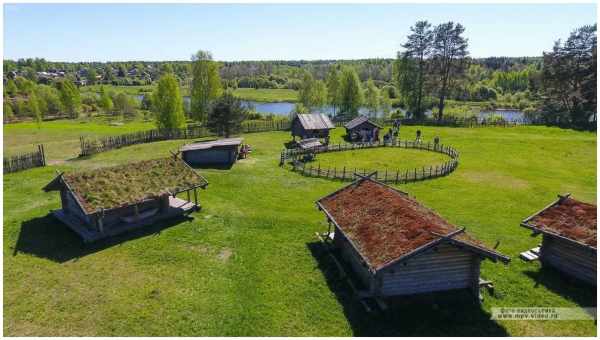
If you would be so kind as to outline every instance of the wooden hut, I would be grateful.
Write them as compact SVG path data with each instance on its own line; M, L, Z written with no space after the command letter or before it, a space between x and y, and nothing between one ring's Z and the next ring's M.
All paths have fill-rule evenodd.
M521 226L532 230L535 235L542 234L542 244L540 248L539 258L542 266L551 266L564 273L580 280L596 286L596 265L597 261L596 250L596 228L597 218L596 205L586 203L575 200L568 195L558 195L558 199L540 211L522 221Z
M208 184L206 180L178 157L167 158L145 161L73 174L60 173L42 189L46 191L59 191L63 209L53 210L53 215L77 233L87 243L152 224L160 220L187 214L199 209L197 188L205 188ZM185 198L176 197L186 193Z
M297 144L298 148L302 149L303 150L308 150L318 148L322 146L324 146L323 145L318 138L308 138L298 141Z
M183 146L180 150L184 161L191 165L230 165L236 162L238 158L242 138L230 138L226 139L223 139L211 141L197 142Z
M293 120L291 126L291 132L293 139L297 136L302 139L311 138L325 138L329 136L329 130L334 129L335 125L331 121L327 115L320 113L314 113L312 114L298 114Z
M379 133L383 128L363 115L359 115L359 116L353 119L344 125L349 141L367 142L373 140L378 140Z
M333 244L345 262L349 263L364 287L358 294L364 297L381 297L416 294L459 289L470 289L475 297L479 301L480 273L480 262L484 259L508 263L510 259L483 244L465 232L464 228L460 229L446 221L434 212L420 204L406 193L367 177L362 178L316 201L318 208L324 212L331 228L333 223Z

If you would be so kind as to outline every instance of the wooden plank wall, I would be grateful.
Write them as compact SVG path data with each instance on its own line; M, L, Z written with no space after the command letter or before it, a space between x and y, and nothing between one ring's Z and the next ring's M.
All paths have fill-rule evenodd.
M431 249L410 259L405 263L398 263L385 270L381 278L381 292L384 296L399 295L405 295L466 288L473 288L474 278L474 273L479 274L479 270L474 270L474 266L479 264L479 257L467 251L461 250L449 244L443 244L436 247L437 251Z
M543 265L548 265L553 267L564 273L590 284L597 285L596 280L596 270L597 256L595 251L571 243L545 234L543 237L540 260Z

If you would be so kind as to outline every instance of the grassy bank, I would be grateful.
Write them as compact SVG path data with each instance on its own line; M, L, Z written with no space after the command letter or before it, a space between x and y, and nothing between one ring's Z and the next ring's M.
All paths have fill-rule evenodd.
M242 88L238 88L234 90L234 95L241 99L246 100L256 101L263 102L285 102L283 101L296 102L298 99L298 91L294 90L286 89L262 89Z
M192 214L193 219L165 224L86 247L64 226L46 214L60 205L58 194L41 192L41 187L53 178L56 170L75 171L164 156L186 141L170 141L129 147L78 160L4 176L4 335L259 335L319 336L380 335L515 335L592 336L596 333L593 321L495 321L488 318L492 307L510 306L583 307L595 306L595 289L571 282L550 269L541 271L539 264L519 261L518 253L539 244L518 222L555 198L556 193L571 192L576 198L590 202L596 201L596 134L538 127L464 129L460 128L414 127L401 128L401 138L411 138L419 128L428 142L436 135L460 151L460 165L455 172L444 178L397 186L491 246L500 241L498 250L514 258L509 266L484 262L481 276L495 283L495 297L485 293L482 307L470 305L468 296L442 295L433 303L397 303L384 314L368 314L350 296L349 291L315 241L314 232L326 230L325 216L316 209L313 201L343 186L340 182L304 177L277 166L282 145L290 139L287 132L254 133L243 136L254 150L248 159L239 162L229 170L200 169L210 184L200 195L203 211ZM356 154L355 161L370 165L384 158L398 157L394 162L411 161L405 153L379 155L366 153ZM88 134L107 133L104 127L85 125ZM332 138L333 143L342 142L342 129L335 129ZM60 147L60 127L50 133ZM21 143L34 143L22 134Z
M243 88L238 88L233 91L235 96L241 99L246 100L264 102L280 102L287 101L294 102L298 100L298 91L289 89L265 89ZM150 93L155 89L152 85L136 86L125 86L103 85L106 90L111 90L119 92L123 92L130 95L136 95ZM100 90L100 85L89 86L81 87L81 93L92 92L98 93ZM189 96L189 87L182 87L182 95Z

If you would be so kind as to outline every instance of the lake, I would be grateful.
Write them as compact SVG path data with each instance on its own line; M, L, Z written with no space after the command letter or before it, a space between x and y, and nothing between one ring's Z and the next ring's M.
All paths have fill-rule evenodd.
M295 103L291 102L262 102L242 100L242 103L248 107L253 107L257 113L266 114L273 114L283 116L287 116L294 110ZM524 118L523 112L518 110L506 109L499 109L491 111L483 111L479 113L479 118L481 119L489 117L492 115L499 115L509 122L522 121ZM334 113L333 107L329 106L325 106L318 111L332 116ZM190 104L190 96L184 96L184 103L188 108ZM360 114L368 115L368 110L364 107L359 110ZM141 95L136 95L137 99L141 100L143 96ZM426 116L431 116L431 112L430 110L426 112ZM381 115L382 111L377 112L377 116Z

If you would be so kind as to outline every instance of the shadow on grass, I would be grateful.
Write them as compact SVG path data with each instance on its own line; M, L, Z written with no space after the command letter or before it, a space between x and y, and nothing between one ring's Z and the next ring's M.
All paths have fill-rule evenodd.
M193 168L196 169L209 169L224 170L228 170L232 168L235 163L234 161L234 163L230 163L212 164L206 164L200 165L187 163Z
M161 231L194 218L187 216L182 216L172 219L158 222L152 225L111 237L89 244L85 244L78 235L73 232L65 225L50 214L40 217L29 220L22 223L20 232L14 248L13 256L23 253L31 254L35 256L49 259L56 262L61 263L83 257L126 242L151 235L159 235Z
M340 277L337 268L321 242L313 242L306 245L317 261L319 268L323 273L329 287L343 307L346 316L353 330L353 336L508 336L507 330L490 318L490 314L483 310L478 304L474 303L472 295L466 290L406 297L398 297L385 300L389 307L385 312L377 311L368 314L362 305L352 295L351 289Z
M538 288L541 285L561 296L573 301L582 307L596 307L597 303L596 296L596 287L593 286L571 277L551 267L545 266L537 270L528 270L523 273L531 278L535 281L534 288Z

